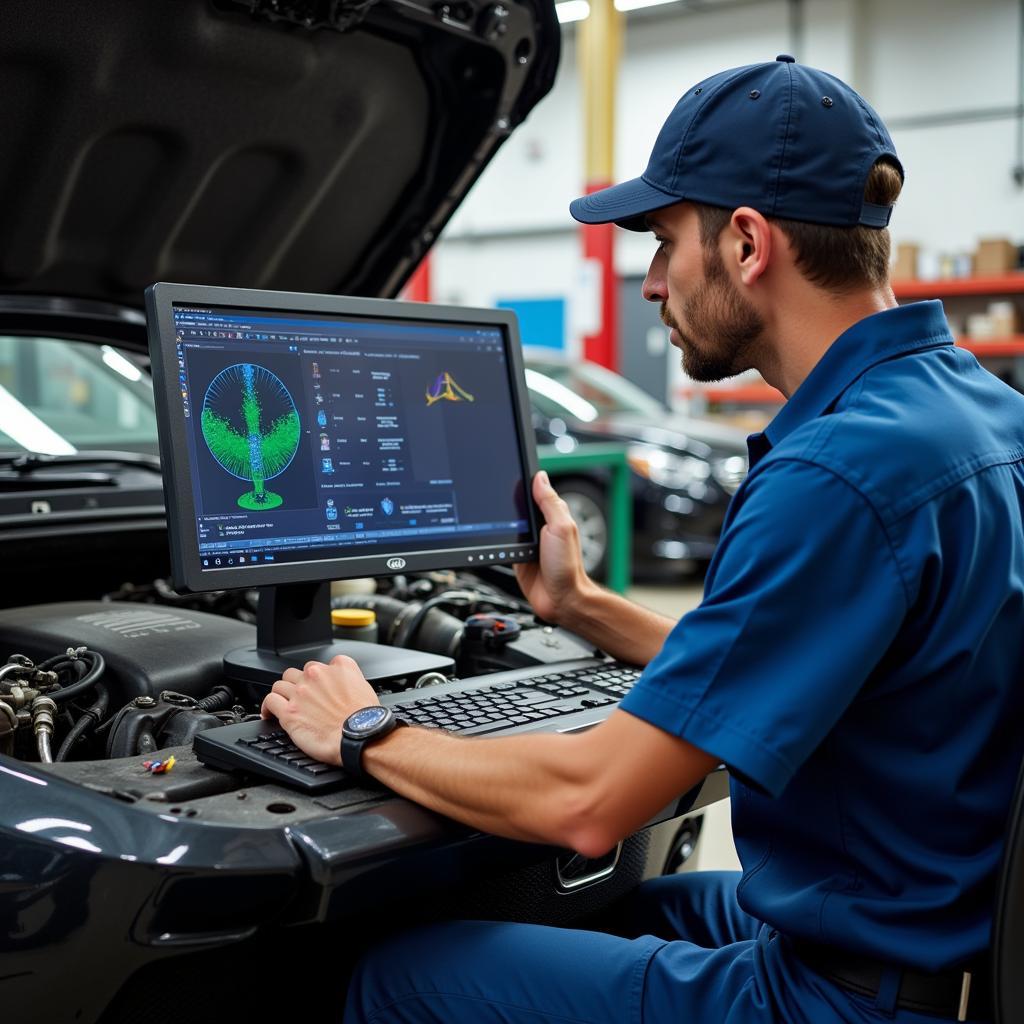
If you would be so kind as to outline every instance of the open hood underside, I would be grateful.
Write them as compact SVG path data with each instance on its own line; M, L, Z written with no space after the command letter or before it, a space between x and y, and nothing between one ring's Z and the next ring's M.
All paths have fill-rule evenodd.
M141 307L143 288L158 280L304 291L390 296L395 295L502 141L551 87L558 59L559 33L551 2L390 0L95 0L83 6L53 0L3 0L0 16L0 292L84 298Z

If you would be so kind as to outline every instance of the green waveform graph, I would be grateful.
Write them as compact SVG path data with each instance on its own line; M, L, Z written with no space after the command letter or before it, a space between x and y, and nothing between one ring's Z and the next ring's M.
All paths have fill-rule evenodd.
M267 489L265 483L286 470L299 448L301 425L294 401L281 379L264 367L249 363L239 363L225 368L211 381L205 396L201 417L202 434L212 456L222 468L235 477L252 483L252 489L239 497L236 503L243 509L257 511L273 509L283 504L282 496Z

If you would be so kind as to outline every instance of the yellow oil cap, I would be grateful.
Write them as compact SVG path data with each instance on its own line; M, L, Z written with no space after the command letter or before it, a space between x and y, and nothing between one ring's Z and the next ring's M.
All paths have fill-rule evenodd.
M333 626L346 627L359 627L373 625L376 621L376 615L374 611L369 609L349 608L331 610L331 618Z

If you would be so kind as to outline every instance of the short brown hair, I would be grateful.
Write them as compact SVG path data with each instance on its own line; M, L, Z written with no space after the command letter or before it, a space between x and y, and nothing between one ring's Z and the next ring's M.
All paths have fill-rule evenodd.
M807 280L820 288L835 292L848 292L863 287L879 287L885 285L889 279L890 239L889 230L864 226L842 227L814 224L782 218L770 218L786 235L793 247L797 265ZM868 175L864 192L864 201L890 207L899 196L902 186L902 175L891 161L883 158L874 164ZM699 213L702 243L706 249L715 244L732 215L732 210L695 203Z

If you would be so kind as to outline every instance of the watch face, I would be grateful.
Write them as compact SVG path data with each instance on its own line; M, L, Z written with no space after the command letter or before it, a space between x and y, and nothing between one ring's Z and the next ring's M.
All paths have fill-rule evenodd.
M388 709L381 707L368 707L355 712L347 719L346 726L350 732L368 732L377 727L388 716Z

